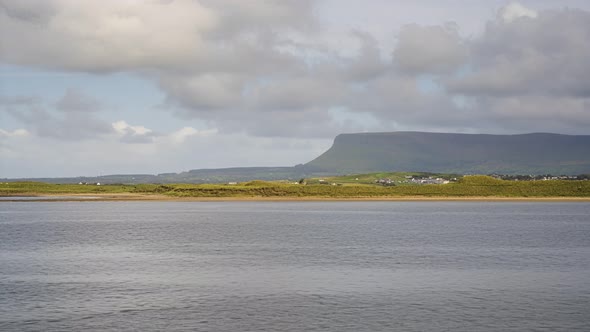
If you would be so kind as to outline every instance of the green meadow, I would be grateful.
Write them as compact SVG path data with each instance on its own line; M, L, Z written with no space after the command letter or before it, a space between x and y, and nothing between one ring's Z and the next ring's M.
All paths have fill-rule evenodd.
M572 180L528 181L505 181L486 176L461 176L457 181L446 184L428 184L422 185L403 183L407 175L415 175L419 173L373 173L321 179L306 179L304 184L280 182L253 181L235 184L180 184L100 185L52 184L37 182L10 182L0 184L0 196L56 195L79 194L117 194L162 195L173 197L247 197L340 198L419 197L455 197L459 198L478 197L507 197L511 198L528 197L590 197L590 181ZM400 182L394 186L383 186L374 183L375 179L384 177Z

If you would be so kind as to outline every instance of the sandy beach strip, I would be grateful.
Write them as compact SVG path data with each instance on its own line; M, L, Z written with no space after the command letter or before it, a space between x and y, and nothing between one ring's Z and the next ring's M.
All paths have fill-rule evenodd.
M382 196L360 197L325 197L268 196L216 197L182 197L152 194L117 193L75 194L70 194L62 193L60 194L37 194L31 195L25 194L1 197L0 202L56 202L79 201L87 202L96 201L166 201L189 202L221 202L225 201L232 202L242 201L246 202L250 201L255 202L287 202L292 201L296 202L333 201L441 201L510 202L590 202L590 197L513 197L491 196Z

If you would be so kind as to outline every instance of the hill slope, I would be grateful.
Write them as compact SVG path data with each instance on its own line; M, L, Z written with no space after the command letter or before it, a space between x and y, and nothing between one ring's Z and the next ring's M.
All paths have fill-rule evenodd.
M233 181L242 182L256 179L265 180L288 180L297 181L302 178L316 176L333 175L324 173L320 170L302 165L298 165L293 167L245 167L210 169L197 169L179 173L165 173L156 175L146 174L124 174L106 175L94 177L73 177L51 178L34 178L4 179L0 178L0 182L31 181L50 183L72 184L83 183L122 184L170 183L220 183Z
M515 135L461 134L410 132L393 132L389 133L374 133L342 134L336 137L333 146L323 154L305 165L335 173L363 173L383 171L415 171L469 174L488 174L492 173L513 174L581 174L590 172L590 135L569 135L538 133Z

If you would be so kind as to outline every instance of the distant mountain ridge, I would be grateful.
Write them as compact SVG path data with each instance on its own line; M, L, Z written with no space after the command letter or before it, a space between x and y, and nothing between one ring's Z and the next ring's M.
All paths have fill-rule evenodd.
M385 133L371 133L341 134L336 137L333 145L329 150L310 162L306 166L337 173L363 173L383 171L415 171L472 174L489 174L493 173L510 174L582 174L590 172L590 135L568 135L545 133L538 133L511 135L434 133L425 132L389 132Z
M296 181L302 178L377 172L394 172L399 171L468 174L540 174L569 175L590 174L590 135L568 135L544 133L509 135L439 133L422 132L388 132L384 133L363 133L338 135L330 149L312 161L292 167L243 167L212 169L198 169L180 173L107 175L95 177L0 179L2 181L32 180L54 183L124 183L128 184L145 183L215 183L235 181L264 180L289 180Z
M74 184L78 183L89 184L130 184L153 183L220 183L238 181L236 182L248 181L256 179L261 180L288 180L297 181L302 178L316 176L333 175L330 173L325 173L324 171L302 165L298 165L293 167L242 167L211 169L197 169L179 173L164 173L155 175L151 174L123 174L105 175L93 177L84 176L76 177L40 178L0 179L0 182L29 181L35 181L51 183L65 183Z

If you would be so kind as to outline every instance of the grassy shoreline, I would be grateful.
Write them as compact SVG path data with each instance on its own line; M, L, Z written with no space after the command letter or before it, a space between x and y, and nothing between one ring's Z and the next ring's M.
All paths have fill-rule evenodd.
M513 201L524 200L545 200L590 201L590 181L557 180L547 181L505 181L483 176L466 176L457 182L446 184L393 186L387 187L376 185L342 185L318 184L306 185L258 181L253 181L237 184L174 184L104 185L100 186L92 185L52 184L36 182L16 182L0 184L0 197L4 197L19 196L37 196L46 201L46 197L55 197L51 200L150 200L203 201L241 200L246 201L357 201L450 200L472 201L483 200Z

